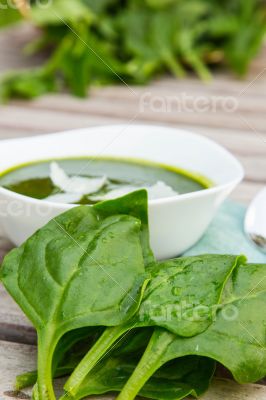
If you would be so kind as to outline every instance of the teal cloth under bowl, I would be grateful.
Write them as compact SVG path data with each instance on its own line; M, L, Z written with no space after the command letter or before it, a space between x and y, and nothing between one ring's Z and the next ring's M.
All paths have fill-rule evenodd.
M266 255L259 251L256 247L246 236L243 229L244 220L246 209L246 207L231 201L226 201L221 207L216 216L210 225L205 235L190 249L184 254L185 256L196 255L205 253L230 254L243 254L247 256L249 262L260 263L266 263Z

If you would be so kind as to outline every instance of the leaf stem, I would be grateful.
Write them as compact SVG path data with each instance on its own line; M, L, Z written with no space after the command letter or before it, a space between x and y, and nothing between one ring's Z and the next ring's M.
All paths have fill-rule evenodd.
M163 358L164 353L170 343L174 340L175 336L169 332L161 329L155 329L145 352L136 368L121 392L117 398L117 400L131 400L135 398L138 394L141 389L157 369L161 367L164 363Z
M38 398L41 400L56 400L53 387L52 366L54 352L59 340L53 332L45 332L44 334L40 333L38 335L38 378L37 382L38 388Z
M162 54L164 62L168 67L175 77L179 78L183 78L184 77L186 73L181 63L179 63L178 59L172 55L169 51L163 51Z
M66 383L64 387L65 391L68 393L68 397L75 397L78 391L80 386L87 375L93 368L102 358L115 342L126 332L131 329L131 325L125 325L123 326L119 326L107 328L105 330L101 336L90 350L81 361L72 374Z

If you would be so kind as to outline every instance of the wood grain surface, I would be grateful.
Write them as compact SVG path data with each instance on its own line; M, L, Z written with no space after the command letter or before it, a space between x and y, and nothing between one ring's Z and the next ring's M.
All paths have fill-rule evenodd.
M233 193L232 198L246 205L266 183L266 47L253 64L249 75L243 82L232 76L220 73L208 84L203 83L192 75L180 81L167 77L157 80L144 87L131 87L121 86L91 89L88 99L79 99L72 97L66 93L62 94L48 95L30 102L14 101L0 107L0 139L9 139L91 126L122 123L128 125L141 123L166 125L190 130L212 139L224 146L236 156L244 166L246 174L245 179ZM34 368L36 351L32 344L36 343L36 334L30 323L7 294L0 286L0 352L0 400L9 399L15 396L12 387L16 374ZM2 74L13 69L38 65L43 61L41 56L27 58L23 52L23 47L36 31L27 25L0 32L0 45L1 51L0 70ZM266 400L266 387L259 385L248 385L242 386L219 378L203 400ZM5 238L0 238L0 258L12 246ZM29 395L28 391L17 394L17 398L27 399Z

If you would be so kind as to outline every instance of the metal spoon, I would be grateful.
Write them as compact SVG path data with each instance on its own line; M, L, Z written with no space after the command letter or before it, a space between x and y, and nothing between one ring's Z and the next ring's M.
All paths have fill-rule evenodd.
M244 225L245 232L252 242L256 245L258 249L264 253L266 253L266 187L261 191L260 191L250 204L246 213Z

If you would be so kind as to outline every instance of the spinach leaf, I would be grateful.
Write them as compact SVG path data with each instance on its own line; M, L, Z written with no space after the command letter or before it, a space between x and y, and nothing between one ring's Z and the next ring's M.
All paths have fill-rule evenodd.
M75 367L99 337L103 329L102 327L91 327L89 328L82 328L68 332L62 338L56 348L53 358L53 364L52 373L54 378L61 377L72 372ZM33 385L37 382L37 371L30 371L17 376L16 378L15 387L17 391Z
M95 85L106 85L112 83L142 84L155 77L170 72L173 76L182 77L190 68L202 79L206 80L210 78L209 68L218 65L229 67L240 76L246 73L250 63L262 46L265 35L266 6L263 0L210 0L148 0L144 1L86 0L54 0L42 8L38 2L33 0L29 19L32 24L38 27L41 40L45 45L36 48L37 52L43 50L48 60L32 71L28 69L9 74L0 82L0 94L2 99L7 100L13 97L31 98L53 91L64 91L66 87L73 94L84 97L88 94L88 87ZM0 27L21 18L18 12L7 7L7 0L2 0L5 9L0 16ZM26 47L32 49L32 42Z
M11 25L21 20L21 15L13 4L10 4L8 0L2 0L1 3L0 23L0 28L4 27L8 25Z
M265 335L266 317L264 312L266 299L266 265L246 264L248 265L238 265L232 274L225 289L215 318L204 332L189 338L177 336L165 330L156 329L140 362L118 398L125 400L133 399L145 383L156 370L170 360L189 355L199 355L209 357L218 361L231 371L236 381L240 383L254 382L266 376L266 339Z
M192 336L202 332L211 324L219 304L224 286L232 271L238 263L245 261L244 257L218 255L202 255L175 259L149 267L147 268L153 276L145 292L143 300L138 313L134 316L132 320L123 325L107 328L103 334L76 368L65 385L65 390L74 397L85 377L120 337L136 327L155 326L163 327L180 336Z
M102 328L83 328L69 332L60 340L55 352L53 362L53 377L56 378L64 376L72 372L92 345L93 345L101 333ZM145 349L153 332L148 328L145 329L135 330L129 333L126 337L121 339L117 345L112 349L112 353L116 358L123 357L134 354L141 354ZM15 386L17 391L33 385L37 382L37 371L30 371L17 376Z
M239 263L245 261L245 257L241 256L240 257L227 255L209 255L205 255L180 258L166 261L157 265L151 272L153 276L148 286L140 308L136 316L138 319L138 325L143 326L160 326L178 335L188 337L193 336L205 330L212 322L213 318L215 318L217 306L220 302L224 287L232 272Z
M193 395L197 397L207 390L215 369L215 362L207 358L195 356L190 356L177 359L168 363L158 370L154 375L144 386L140 392L141 396L159 400L163 399L176 400L181 399L189 395ZM80 387L78 392L75 397L76 400L92 395L104 394L104 393L121 391L124 385L134 370L140 358L143 346L147 345L152 332L150 329L143 329L132 332L132 334L120 343L118 348L112 351L111 357L106 358L100 362L86 378ZM54 377L64 376L73 370L79 360L80 354L77 353L76 349L72 349L72 351L65 356L63 361L54 374ZM21 375L17 377L16 388L20 390L35 383L37 378L37 371Z
M35 326L38 334L38 395L41 400L54 399L52 383L52 371L53 357L60 339L68 332L82 327L97 326L113 326L126 322L138 309L147 276L144 263L152 261L152 255L148 242L147 219L147 191L138 191L123 198L106 202L92 207L82 206L74 208L55 218L38 231L19 248L12 251L5 257L1 270L1 279L6 288Z
M214 372L215 364L212 360L206 358L194 356L181 358L165 365L154 374L143 387L139 394L143 397L160 400L178 400L190 395L197 397L204 393L208 388ZM137 361L127 358L111 357L99 364L86 378L75 397L76 400L92 395L97 395L109 392L117 392L121 391L125 383L134 370Z
M239 267L234 272L228 286L225 291L220 309L217 313L217 318L209 328L200 335L190 339L182 341L182 346L181 355L192 353L192 348L196 349L195 354L202 354L217 360L230 370L236 380L240 383L254 382L263 378L266 374L266 352L265 348L266 342L265 332L266 320L265 308L266 294L266 284L265 280L266 272L266 265L247 264ZM165 361L179 352L178 345L179 337L170 347L164 357Z

